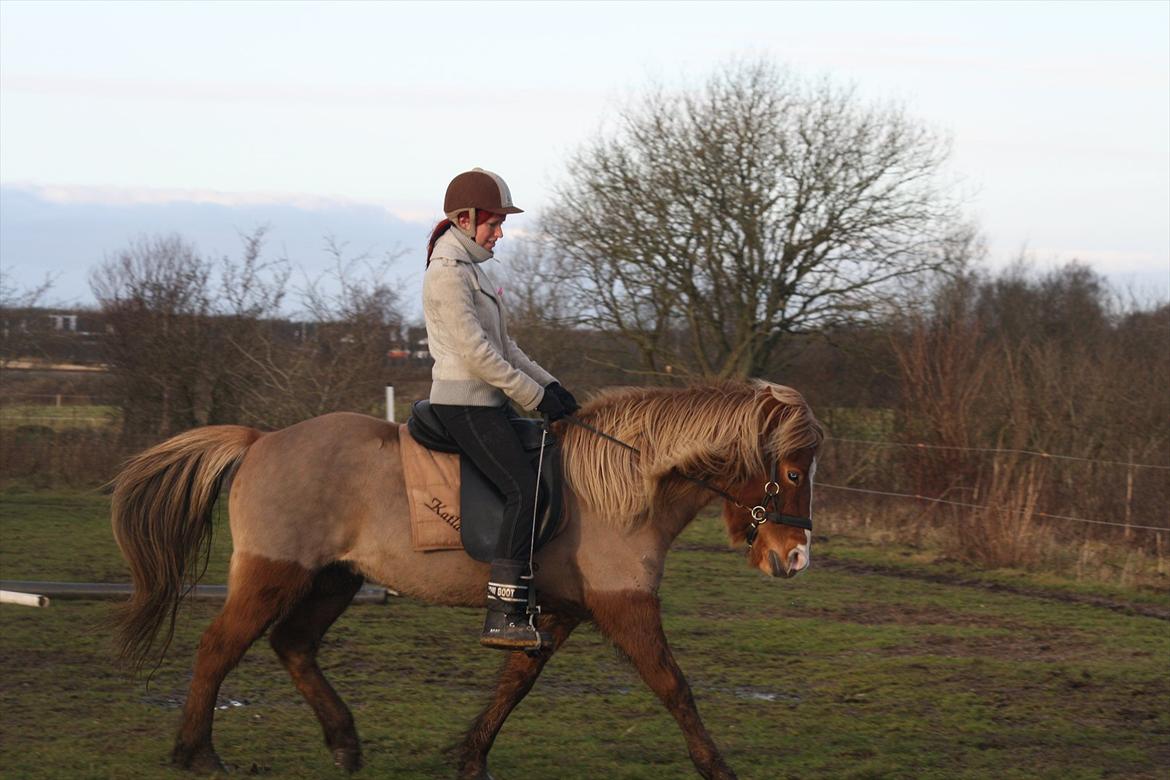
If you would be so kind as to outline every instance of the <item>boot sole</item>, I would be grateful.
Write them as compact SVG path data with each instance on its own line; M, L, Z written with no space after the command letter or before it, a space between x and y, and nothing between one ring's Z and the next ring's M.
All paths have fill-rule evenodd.
M500 638L480 638L480 645L492 649L508 650L531 651L540 650L548 644L540 639L536 640L508 640Z

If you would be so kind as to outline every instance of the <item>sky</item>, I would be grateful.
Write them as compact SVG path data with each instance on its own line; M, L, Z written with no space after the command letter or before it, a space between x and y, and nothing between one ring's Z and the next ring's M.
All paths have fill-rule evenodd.
M768 57L804 76L854 85L862 100L897 101L913 117L950 135L953 149L946 172L966 196L966 210L986 236L993 266L1025 254L1041 267L1079 258L1118 283L1170 298L1170 2L572 3L16 2L0 3L0 188L34 195L49 206L123 208L187 202L245 209L264 204L312 210L378 207L392 219L422 226L439 218L444 186L459 171L480 165L504 175L523 214L508 220L513 230L535 225L574 150L606 128L616 112L654 80L679 89L694 86L734 58ZM19 255L9 248L0 255L0 265L53 271L54 256ZM0 231L21 232L19 247L37 243L36 224L0 213Z

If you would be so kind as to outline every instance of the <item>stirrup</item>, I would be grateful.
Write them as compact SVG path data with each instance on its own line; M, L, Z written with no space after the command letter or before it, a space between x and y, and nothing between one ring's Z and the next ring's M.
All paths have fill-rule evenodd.
M551 644L551 638L538 630L528 617L521 613L507 613L488 610L480 640L481 645L491 648L513 651L537 652Z

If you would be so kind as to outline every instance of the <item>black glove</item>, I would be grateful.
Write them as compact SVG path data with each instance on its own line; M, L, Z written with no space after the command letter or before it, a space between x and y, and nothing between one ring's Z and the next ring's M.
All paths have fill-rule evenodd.
M552 389L555 383L551 383L546 388L542 399L538 405L537 410L546 416L550 422L554 422L563 418L567 413L565 408L558 394Z
M556 394L565 410L566 415L573 415L580 409L580 405L577 401L573 394L566 389L557 382L552 382L545 390L551 390Z

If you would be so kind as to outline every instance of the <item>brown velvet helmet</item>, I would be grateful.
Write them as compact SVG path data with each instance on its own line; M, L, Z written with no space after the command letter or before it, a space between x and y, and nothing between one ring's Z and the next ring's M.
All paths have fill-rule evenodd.
M507 185L499 175L479 168L456 175L447 187L444 204L444 213L454 221L454 215L467 210L485 210L501 214L509 214L522 213L523 210L513 204L510 191Z

